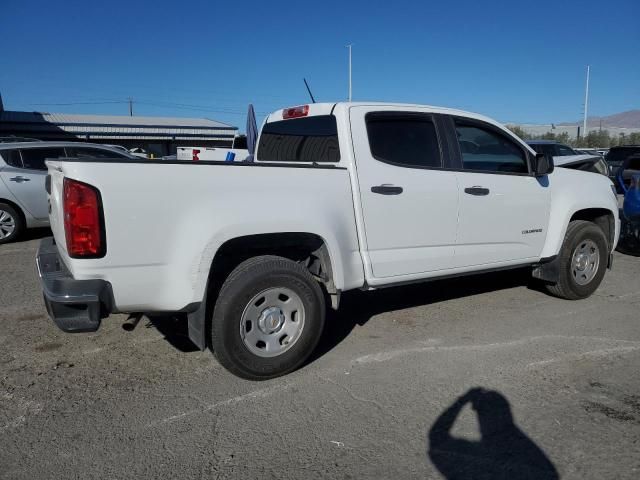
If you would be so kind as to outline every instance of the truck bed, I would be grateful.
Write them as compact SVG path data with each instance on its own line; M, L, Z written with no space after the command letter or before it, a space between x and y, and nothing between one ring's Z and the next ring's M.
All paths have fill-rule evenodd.
M258 163L137 161L81 161L66 159L47 162L51 179L52 228L62 260L75 279L103 279L112 284L115 304L122 311L178 311L202 300L210 267L215 253L224 242L234 237L273 232L318 232L329 246L341 245L330 254L340 259L336 268L337 288L353 288L363 283L362 261L359 253L349 175L346 167ZM100 191L104 213L106 237L106 255L102 258L71 261L65 247L64 224L61 210L63 177L88 183ZM312 219L308 212L315 212Z

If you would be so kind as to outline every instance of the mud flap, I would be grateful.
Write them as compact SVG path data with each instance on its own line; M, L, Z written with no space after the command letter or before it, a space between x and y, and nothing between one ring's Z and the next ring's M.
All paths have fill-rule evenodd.
M206 349L207 345L206 333L207 317L207 298L209 289L207 284L203 300L195 311L187 314L188 322L188 335L190 340L202 351Z
M559 256L555 256L542 260L541 263L534 267L532 272L532 276L545 282L554 283L558 282L560 271L559 260Z

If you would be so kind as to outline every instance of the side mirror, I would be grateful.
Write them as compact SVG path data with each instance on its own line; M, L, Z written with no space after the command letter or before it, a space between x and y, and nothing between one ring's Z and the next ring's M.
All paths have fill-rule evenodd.
M534 176L539 177L547 175L553 172L554 168L553 158L543 153L537 153L534 160L533 165L533 170Z

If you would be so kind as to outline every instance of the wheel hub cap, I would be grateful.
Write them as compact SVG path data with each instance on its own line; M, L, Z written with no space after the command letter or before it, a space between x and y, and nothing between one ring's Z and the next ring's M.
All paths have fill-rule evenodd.
M261 357L274 357L280 355L288 350L298 341L305 326L305 309L302 300L298 294L290 289L282 287L273 287L260 292L249 301L244 310L240 322L240 336L247 349L252 353Z
M576 247L572 256L571 267L571 272L575 282L579 285L586 285L594 279L598 271L600 263L600 252L598 247L594 241L587 239L579 243Z
M15 228L15 220L12 215L7 212L3 210L0 210L0 240L9 237L14 232Z
M280 308L276 307L269 307L263 310L258 320L258 326L261 331L266 334L271 334L276 333L281 330L285 320L284 314Z
M576 261L576 266L579 271L585 271L588 265L589 259L587 255L583 253L582 253L577 256Z

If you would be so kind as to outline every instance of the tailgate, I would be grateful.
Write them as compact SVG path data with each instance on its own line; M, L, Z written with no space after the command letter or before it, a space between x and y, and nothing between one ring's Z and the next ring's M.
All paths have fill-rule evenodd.
M46 164L48 168L48 177L46 181L46 185L48 197L49 213L50 225L59 250L66 254L66 245L64 229L63 206L63 184L64 176L60 162L48 160Z

